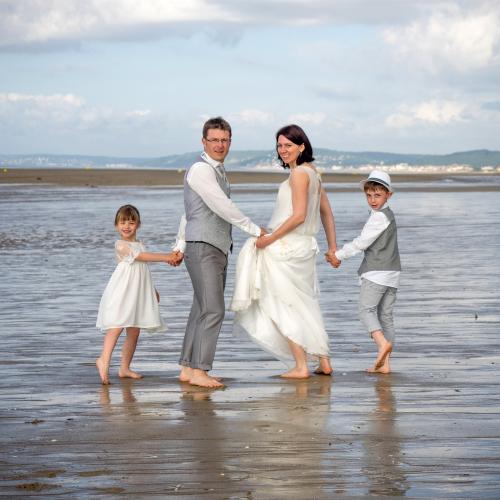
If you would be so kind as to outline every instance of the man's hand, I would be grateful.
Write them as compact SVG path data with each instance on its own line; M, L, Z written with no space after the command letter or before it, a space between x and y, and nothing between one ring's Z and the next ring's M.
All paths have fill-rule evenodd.
M184 256L184 254L178 250L176 250L170 254L171 258L167 261L169 265L176 267L180 265L182 263Z
M261 227L260 228L260 237L265 236L263 235L268 234L268 232L267 228Z

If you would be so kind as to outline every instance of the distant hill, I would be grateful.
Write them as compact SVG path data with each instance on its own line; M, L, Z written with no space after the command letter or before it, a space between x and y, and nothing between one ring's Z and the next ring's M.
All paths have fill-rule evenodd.
M500 168L500 151L482 150L459 152L443 155L407 154L401 154L382 152L349 152L319 148L315 150L316 165L327 170L344 170L359 169L363 167L385 166L396 168L403 171L408 168L415 167L437 167L458 166L467 167L463 170L478 170L484 167ZM6 155L0 154L0 165L3 169L7 167L16 168L149 168L184 169L193 163L199 155L199 151L182 154L151 158L41 154L33 155ZM267 169L277 168L278 164L275 151L257 151L231 151L226 161L226 165L231 169L238 170Z

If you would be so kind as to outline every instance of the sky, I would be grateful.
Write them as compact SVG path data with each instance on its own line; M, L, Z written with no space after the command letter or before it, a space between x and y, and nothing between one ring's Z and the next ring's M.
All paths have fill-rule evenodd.
M200 150L201 127L207 118L221 115L233 125L233 150L273 150L275 131L287 123L302 125L314 146L347 151L379 151L400 153L443 154L474 149L500 149L500 0L44 0L0 0L0 154L34 154L39 153L155 157Z

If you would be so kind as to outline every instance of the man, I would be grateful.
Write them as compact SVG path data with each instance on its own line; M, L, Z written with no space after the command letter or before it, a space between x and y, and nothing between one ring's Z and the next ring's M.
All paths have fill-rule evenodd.
M222 117L210 118L204 125L202 141L204 151L199 160L186 171L184 182L184 195L185 215L182 217L174 250L178 252L178 264L184 259L193 287L193 302L186 328L182 351L179 363L181 365L180 380L197 386L217 388L225 386L217 378L209 376L207 372L211 370L220 329L225 315L224 293L228 256L232 246L231 230L233 225L253 236L264 234L265 230L256 225L238 209L230 199L230 186L225 173L223 162L229 151L231 140L231 126Z

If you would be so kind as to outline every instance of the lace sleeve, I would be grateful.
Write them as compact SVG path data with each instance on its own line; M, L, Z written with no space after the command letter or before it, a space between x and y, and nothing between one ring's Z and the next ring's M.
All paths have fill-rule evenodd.
M141 252L142 250L140 245L135 244L122 240L118 240L115 244L115 254L117 262L126 262L130 264L133 263L136 258Z

